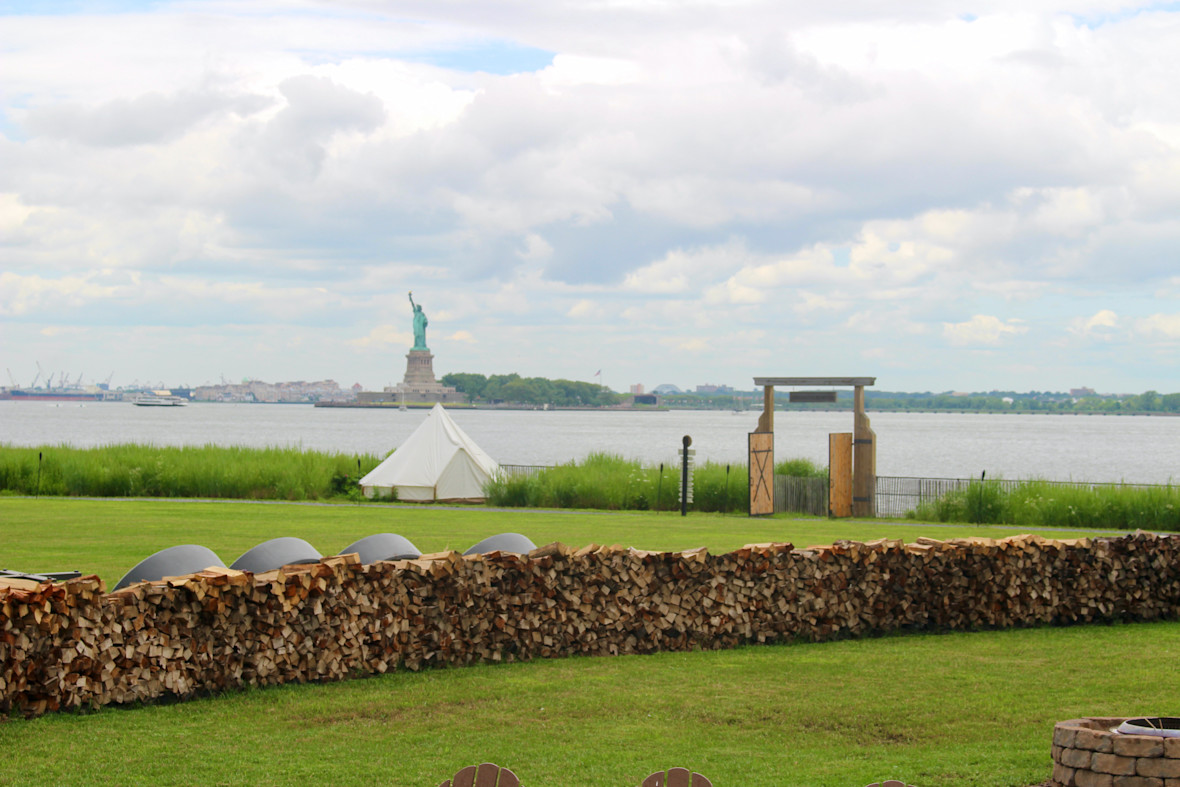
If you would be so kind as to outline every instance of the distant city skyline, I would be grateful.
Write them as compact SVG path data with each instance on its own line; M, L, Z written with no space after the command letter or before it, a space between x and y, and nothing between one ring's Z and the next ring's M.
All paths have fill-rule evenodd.
M1128 392L1180 389L1180 105L1175 99L1180 13L1176 4L1050 0L1010 3L869 4L584 2L269 0L263 3L118 0L96 4L14 0L0 4L0 364L25 385L41 367L94 381L148 379L195 385L227 379L334 380L376 391L401 379L413 337L407 290L428 314L436 371L598 380L614 389L710 383L748 390L755 375L871 375L892 391L1094 390Z

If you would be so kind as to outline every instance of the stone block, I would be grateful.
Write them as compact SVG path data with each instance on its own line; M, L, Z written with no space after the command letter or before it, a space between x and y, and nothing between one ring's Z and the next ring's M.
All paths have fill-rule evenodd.
M1074 785L1077 787L1114 787L1113 779L1113 775L1104 773L1098 773L1087 770L1079 770L1075 772Z
M1075 736L1074 748L1087 749L1095 752L1108 753L1112 752L1112 733L1106 731L1102 731L1082 728L1078 730Z
M1089 768L1093 752L1082 749L1063 749L1061 755L1060 762L1064 765L1071 768Z
M1163 787L1163 780L1157 778L1138 776L1119 775L1114 777L1113 782L1114 787Z
M1162 757L1164 748L1163 743L1164 739L1156 737L1141 735L1127 735L1117 734L1112 737L1112 753L1122 756L1139 757Z
M1154 759L1144 758L1137 761L1136 770L1137 775L1174 779L1180 779L1180 759L1170 759L1160 758Z
M1164 749L1164 757L1176 759L1180 759L1180 738L1168 738L1163 741Z
M1123 757L1113 754L1095 752L1092 756L1090 770L1117 775L1134 775L1136 771L1136 759L1129 757Z
M1077 731L1081 726L1083 720L1069 720L1071 721L1060 722L1055 725L1053 736L1053 744L1065 748L1073 748L1075 736Z
M1059 762L1055 762L1053 768L1052 777L1054 781L1066 786L1074 784L1074 779L1075 769L1063 765Z

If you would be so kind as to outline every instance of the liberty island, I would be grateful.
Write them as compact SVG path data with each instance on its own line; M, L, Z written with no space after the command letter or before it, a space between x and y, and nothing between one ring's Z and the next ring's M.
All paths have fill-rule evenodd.
M443 385L437 381L433 368L433 355L426 343L426 329L429 322L421 304L415 303L411 290L408 294L412 312L412 326L414 343L406 355L406 368L402 382L394 386L388 386L379 392L362 391L357 394L356 405L361 406L415 406L432 405L436 403L451 404L463 402L465 397L453 387Z

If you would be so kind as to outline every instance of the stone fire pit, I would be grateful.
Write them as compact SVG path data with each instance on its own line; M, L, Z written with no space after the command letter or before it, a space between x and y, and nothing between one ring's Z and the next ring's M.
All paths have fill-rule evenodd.
M1131 717L1091 717L1060 722L1055 725L1052 750L1054 784L1064 787L1180 787L1180 738L1118 733L1114 729Z

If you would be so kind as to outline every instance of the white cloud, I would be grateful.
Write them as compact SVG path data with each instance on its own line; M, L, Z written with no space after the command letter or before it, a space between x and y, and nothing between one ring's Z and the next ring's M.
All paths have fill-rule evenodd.
M421 290L433 325L444 324L454 361L548 375L608 346L636 377L684 378L683 370L724 370L745 385L749 365L798 351L798 362L818 365L869 334L898 357L926 357L946 345L1006 349L988 370L1005 387L1069 385L1034 379L1073 337L1173 339L1173 321L1158 304L1176 294L1175 251L1180 240L1180 113L1174 100L1176 14L1145 6L1111 14L1101 3L992 6L971 20L937 5L741 4L587 3L416 5L412 18L371 5L298 7L280 1L246 11L232 3L162 5L141 13L7 15L0 36L8 77L0 88L0 314L22 326L11 363L32 366L36 353L71 352L69 327L85 328L145 366L174 350L149 339L175 324L194 364L217 369L238 325L249 324L260 348L301 347L278 355L297 378L304 363L345 364L338 377L363 379L374 351L398 353L408 340L407 289ZM1061 375L1136 379L1160 374L1152 351L1128 343L1119 356L1079 355ZM537 72L500 75L486 62L461 63L488 42L553 52L553 63ZM941 365L912 365L895 387L940 387L954 355ZM736 337L764 330L757 352L735 352ZM242 365L277 362L239 351ZM364 353L335 353L346 342Z
M1149 340L1156 340L1171 341L1180 340L1180 314L1157 314L1135 320L1134 329L1137 334Z
M1004 340L1026 332L1028 328L1022 325L1017 320L1001 321L998 317L987 315L975 315L968 321L957 323L943 323L943 336L950 344L958 346L997 346Z
M1068 327L1069 331L1079 336L1088 337L1109 338L1110 330L1119 327L1119 319L1116 313L1108 309L1103 309L1088 318L1076 318L1071 321Z
M348 343L352 346L359 349L387 349L413 345L414 339L412 332L402 330L390 325L380 325L372 328L366 336L349 340Z

